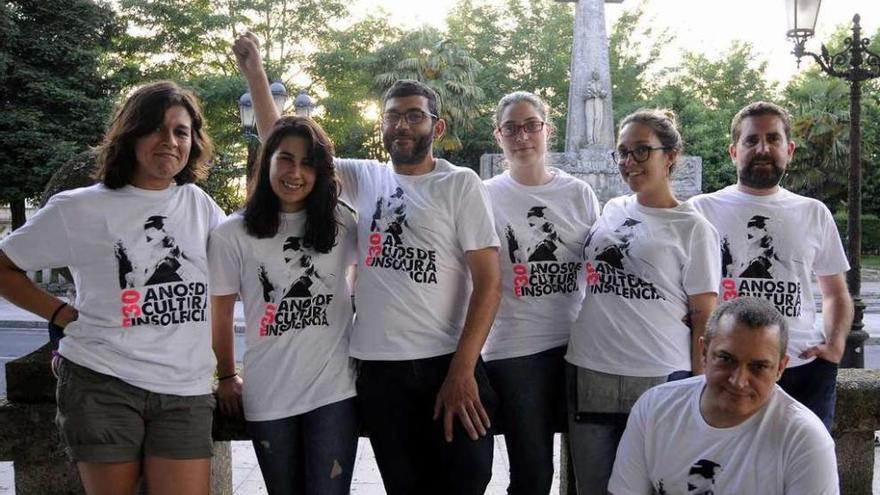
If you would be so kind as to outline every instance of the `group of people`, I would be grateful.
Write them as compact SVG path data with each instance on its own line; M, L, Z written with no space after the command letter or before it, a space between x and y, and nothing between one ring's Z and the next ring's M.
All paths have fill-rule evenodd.
M132 494L143 477L150 494L208 494L212 410L244 415L269 494L340 494L349 492L359 432L367 432L388 494L482 494L490 481L495 432L504 432L510 463L509 494L547 494L553 479L553 434L568 430L578 494L837 493L836 464L831 437L836 373L853 313L842 275L849 268L830 213L823 204L778 186L795 149L787 112L764 101L747 106L732 120L730 153L739 181L724 190L680 202L672 191L670 175L684 147L672 112L641 109L622 120L613 157L633 194L609 200L602 210L590 185L548 165L548 143L554 131L546 104L531 92L514 92L501 99L494 114L496 140L505 155L506 171L482 183L473 171L432 156L432 143L446 131L436 92L418 81L399 80L383 95L382 138L392 164L336 158L328 135L311 118L281 117L273 102L255 38L248 33L234 44L236 60L250 87L262 144L243 210L227 217L193 182L204 176L212 148L196 98L170 81L139 87L118 110L100 147L97 185L58 194L25 225L0 242L0 295L47 320L60 341L57 354L59 431L88 494ZM69 265L78 294L72 306L36 288L23 271ZM233 325L236 299L243 302L247 345L241 374L235 368ZM816 329L810 278L815 273L822 293L825 329Z

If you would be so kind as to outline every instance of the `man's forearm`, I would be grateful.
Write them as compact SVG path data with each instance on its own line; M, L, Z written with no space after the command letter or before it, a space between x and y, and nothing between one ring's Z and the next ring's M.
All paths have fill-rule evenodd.
M850 331L853 319L854 311L852 300L849 294L840 294L832 297L823 297L823 312L824 330L828 343L840 348L845 346L846 339Z

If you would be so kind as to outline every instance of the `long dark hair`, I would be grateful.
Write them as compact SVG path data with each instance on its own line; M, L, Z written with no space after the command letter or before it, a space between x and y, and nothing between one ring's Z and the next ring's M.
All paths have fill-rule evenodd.
M208 163L213 153L213 144L206 132L204 119L196 96L191 92L170 81L157 81L138 88L126 99L115 115L98 150L98 168L93 177L111 189L119 189L131 183L138 166L135 151L135 144L138 139L152 132L163 123L167 109L176 105L184 106L192 120L190 153L186 165L174 178L175 182L180 185L207 178Z
M334 148L328 136L320 126L309 118L288 116L278 120L260 150L254 173L254 181L249 192L244 211L244 220L247 233L258 238L266 238L276 236L279 224L280 201L272 189L270 182L271 157L285 138L297 135L307 140L309 149L308 154L310 165L315 171L315 182L312 190L305 200L306 221L303 245L323 253L329 252L334 245L338 230L336 208L338 203L339 185L333 162Z

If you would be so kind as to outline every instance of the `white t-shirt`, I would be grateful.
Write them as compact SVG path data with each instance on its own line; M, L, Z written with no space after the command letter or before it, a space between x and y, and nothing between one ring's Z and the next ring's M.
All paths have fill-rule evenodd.
M599 215L598 201L591 187L585 182L557 169L551 169L555 175L549 183L536 186L520 185L507 171L485 182L491 200L497 235L503 242L500 254L502 281L502 299L493 326L483 350L484 360L490 360L526 356L564 345L568 342L571 324L577 316L584 292L582 252L584 238Z
M835 495L839 493L834 442L822 423L812 412L775 386L766 405L745 422L730 428L715 428L706 423L700 411L700 398L705 386L705 376L698 376L689 379L660 385L642 395L633 408L618 448L608 490L615 495L642 495L653 493L673 495L703 494L798 495Z
M649 377L664 376L678 370L691 370L691 331L684 321L688 311L688 296L704 293L716 293L719 282L718 237L713 227L686 202L672 208L654 208L641 206L633 195L611 199L605 206L602 214L591 230L584 247L586 294L577 320L573 325L566 359L577 366L609 374Z
M346 270L356 262L356 220L353 212L340 205L337 209L337 218L340 224L335 245L329 253L319 253L300 244L305 231L306 211L281 215L278 232L274 237L259 239L247 234L242 214L233 215L212 232L209 245L211 295L241 294L246 318L246 350L243 363L243 401L245 417L248 421L268 421L302 414L322 406L355 396L354 372L348 355L349 337L352 320L351 294L346 278Z
M832 216L825 205L814 199L798 195L781 188L778 192L767 196L751 195L740 191L733 185L714 193L697 196L689 200L717 230L721 238L722 277L719 294L722 301L739 296L751 296L764 298L772 302L788 320L790 336L787 352L790 358L789 367L798 366L809 362L798 357L804 349L825 342L824 330L815 326L815 310L811 281L811 273L822 276L840 274L850 269Z
M470 273L466 261L465 252L499 246L485 188L475 173L469 169L455 166L442 159L436 159L434 170L424 175L410 176L395 173L391 166L368 160L335 160L336 167L343 181L343 193L359 213L358 240L359 265L356 292L357 315L351 340L350 354L354 357L366 360L403 360L429 358L454 352L463 326L471 291Z
M79 318L67 326L58 351L67 359L98 372L114 376L132 385L154 392L186 396L210 393L215 362L212 351L206 250L209 231L224 218L224 214L209 196L195 185L172 186L162 191L146 190L128 186L113 191L100 184L57 194L22 227L11 234L0 245L0 249L23 271L69 266L77 291L75 306L79 312Z

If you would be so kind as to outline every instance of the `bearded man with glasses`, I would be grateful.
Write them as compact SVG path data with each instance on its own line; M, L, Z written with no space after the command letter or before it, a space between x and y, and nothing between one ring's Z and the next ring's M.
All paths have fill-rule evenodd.
M816 414L830 431L834 414L837 368L842 357L848 332L853 318L853 306L843 277L849 266L832 215L822 202L792 193L779 185L797 145L791 140L790 116L786 110L772 103L755 102L740 110L732 120L729 153L736 167L738 178L737 183L714 193L694 197L690 201L717 230L722 239L721 255L725 266L719 293L722 301L745 295L770 300L787 319L791 335L787 350L790 360L779 384L787 393L805 405ZM824 329L816 329L811 278L815 274L822 294Z

